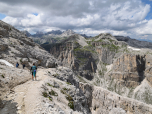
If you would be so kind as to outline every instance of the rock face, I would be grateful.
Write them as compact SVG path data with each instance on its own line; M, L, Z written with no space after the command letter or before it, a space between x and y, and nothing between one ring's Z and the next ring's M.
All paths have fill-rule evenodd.
M123 98L123 97L113 93L104 89L102 89L98 87L96 89L95 87L93 92L92 99L92 112L94 112L93 114L105 113L104 114L112 113L112 110L116 110L115 108L119 109L120 110L122 111L120 112L124 112L120 114L124 114L126 113L131 114L129 113L134 114L148 114L152 113L152 107L145 104L141 102L139 102L135 100L127 98Z
M82 83L78 83L76 77L71 73L70 73L71 75L65 77L71 77L69 81L70 83L75 85L77 88L78 86L77 91L75 95L75 97L71 94L72 98L76 98L74 97L78 98L80 97L80 93L81 93L81 98L83 95L83 100L86 101L82 103L80 99L79 99L80 101L79 106L82 106L81 109L77 107L79 105L74 103L74 109L81 112L83 111L81 110L86 104L90 110L91 113L94 114L101 114L99 113L108 114L114 114L116 113L125 114L129 113L136 114L136 113L141 114L145 113L146 114L151 114L152 112L152 106L136 100L125 97L123 97L115 93L109 91L100 87L94 86L90 86L92 85ZM57 78L62 80L62 78L58 78L59 77L63 77L59 75L61 74L60 73L64 71L62 71L58 69L57 73L59 74L57 77L55 76ZM84 114L90 112L83 112ZM75 80L73 84L72 80ZM74 100L74 102L77 102L77 100ZM80 89L78 93L78 88ZM73 71L69 71L67 72L72 72ZM86 110L88 109L84 109L82 110ZM69 73L65 73L67 74ZM77 85L78 84L80 85ZM81 92L82 91L82 94Z
M0 42L0 54L1 54L0 58L3 59L4 59L15 65L17 61L18 62L21 64L23 63L27 65L25 66L28 67L29 69L33 62L34 63L37 65L40 65L46 67L55 67L56 61L57 63L56 59L43 49L38 45L33 42L31 38L26 37L25 34L19 31L12 26L8 24L3 22L4 21L0 21L0 37L1 35Z
M78 35L73 35L61 43L60 44L56 44L53 48L50 49L50 53L55 56L58 60L62 62L62 65L67 67L71 67L76 74L82 76L90 80L94 79L93 78L93 73L95 73L97 68L97 63L96 65L97 59L96 54L92 49L92 52L90 52L91 48L87 46L89 45L85 42L85 40L82 36ZM84 47L85 45L85 49Z
M55 56L58 60L62 62L63 65L67 67L71 67L75 73L76 72L79 76L85 77L87 79L92 80L94 77L94 73L96 73L98 68L97 69L97 65L100 61L101 62L105 64L111 64L113 63L113 59L120 55L121 53L121 52L117 54L118 50L120 50L120 47L125 47L126 45L126 43L122 42L118 42L112 35L108 34L101 34L99 35L93 39L92 40L90 39L87 40L83 37L79 35L75 35L71 36L67 39L58 44L54 45L50 50L50 53Z
M78 82L77 77L71 72L73 71L69 69L64 67L59 67L56 72L53 73L53 76L63 81L71 83L73 86L69 85L70 89L61 89L62 90L62 94L66 94L65 93L72 97L74 105L74 110L76 111L80 111L80 113L87 114L91 113L92 114L113 114L117 113L121 114L125 114L129 113L134 114L151 114L152 112L152 106L136 100L130 98L124 97L121 96L115 93L109 91L100 87L94 86L89 84L85 84L80 82ZM60 99L61 96L59 96L58 100L65 103L66 105L65 101ZM63 88L64 84L60 84L59 89L62 88ZM51 75L53 71L51 69L48 74L51 76ZM48 91L50 90L44 89ZM60 94L58 93L58 95L62 95ZM53 83L50 84L54 85Z
M149 55L146 55L145 59L146 57L146 67L145 72L146 78L150 83L152 86L152 58L151 60L152 55L148 54Z
M139 81L140 83L144 78L145 64L146 60L145 62L145 58L144 56L136 55L129 54L125 54L123 55L115 61L113 65L114 65L112 75L111 73L111 78L117 79L122 81L120 82L128 87L135 87L139 85Z
M72 69L76 74L79 79L79 81L86 83L90 83L94 85L101 86L104 88L117 93L120 95L127 97L133 98L146 103L150 104L152 103L148 102L152 97L151 95L148 95L147 99L150 99L146 101L146 92L151 91L152 79L152 69L151 71L152 65L152 57L151 55L152 51L149 49L142 49L134 48L129 46L123 41L117 41L116 38L109 34L101 34L97 36L92 38L86 39L83 38L78 35L74 35L59 43L51 47L50 52L53 55L61 62L64 66L72 68ZM143 85L142 83L145 79L148 84L146 87L143 87L144 83ZM144 88L140 91L136 91L140 88Z

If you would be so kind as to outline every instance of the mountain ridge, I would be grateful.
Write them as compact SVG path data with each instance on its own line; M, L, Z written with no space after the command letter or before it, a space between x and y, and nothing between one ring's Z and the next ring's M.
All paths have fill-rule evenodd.
M69 36L56 43L49 49L50 53L46 52L40 45L33 42L32 38L28 38L25 34L16 29L12 26L1 21L0 22L0 83L0 113L51 113L92 114L108 113L113 114L122 112L122 114L131 113L135 114L140 113L152 113L151 106L152 102L152 50L144 48L137 48L129 46L125 41L118 41L115 37L108 33L102 33L94 37L86 39L82 36L71 31L64 34ZM38 67L37 74L37 81L31 81L31 75L29 70L32 65L33 62ZM14 67L17 61L20 65L18 68ZM25 69L22 68L22 64L26 65Z

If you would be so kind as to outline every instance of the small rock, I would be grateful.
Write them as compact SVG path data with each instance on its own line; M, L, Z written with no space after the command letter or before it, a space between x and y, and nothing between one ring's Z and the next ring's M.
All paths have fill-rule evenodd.
M54 104L49 104L49 108L50 107L54 108Z
M65 112L63 111L59 111L59 114L65 114Z
M60 87L58 83L54 81L54 86L55 88L59 88Z

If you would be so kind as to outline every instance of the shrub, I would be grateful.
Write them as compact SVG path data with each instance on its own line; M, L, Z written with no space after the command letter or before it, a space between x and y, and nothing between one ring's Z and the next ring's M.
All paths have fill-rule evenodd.
M52 98L50 97L48 97L51 102L52 100Z
M73 101L69 101L68 106L72 109L74 110L74 105Z
M73 101L73 98L69 95L67 93L66 98L68 101Z
M66 82L66 84L71 85L73 85L69 82Z
M45 98L46 97L48 96L47 92L42 92L42 94Z
M53 74L52 76L56 77L60 75L58 74Z
M2 75L2 78L6 78L5 77L2 73L1 77Z
M47 83L48 86L52 87L54 86L49 83Z
M53 90L52 89L49 93L49 94L54 96L58 96L58 94Z

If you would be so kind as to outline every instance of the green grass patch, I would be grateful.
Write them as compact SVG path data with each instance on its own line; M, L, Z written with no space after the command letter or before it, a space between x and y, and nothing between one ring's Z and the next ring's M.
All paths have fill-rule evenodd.
M4 78L6 77L2 74L1 77Z
M73 101L69 101L68 106L72 109L74 110L74 105Z
M65 96L68 101L69 101L68 106L72 109L74 109L74 102L72 101L74 101L72 97L68 94L65 92L69 90L70 89L64 88L63 88L59 91L61 91L61 93L66 95L67 96Z
M60 75L56 73L56 74L51 75L55 77L59 76Z
M48 93L53 96L58 96L58 95L55 91L51 89L52 90Z
M52 100L52 98L50 96L48 97L51 102Z
M42 94L44 97L48 97L48 96L47 92L42 92Z
M66 82L66 84L71 85L73 85L69 82Z
M81 57L76 58L82 62L88 61L86 60L88 59L83 57L82 59L82 57L80 58Z
M53 87L55 87L49 83L47 83L48 86Z
M107 45L102 45L102 47L106 47L111 51L112 51L119 52L117 51L121 48L120 47L113 44L109 44Z
M67 88L63 88L64 91L70 91L72 89Z
M73 98L68 94L67 93L66 98L68 101L73 101Z
M66 92L62 89L59 91L63 94L66 94Z
M94 53L96 53L96 51L94 51L94 49L92 45L88 45L90 46L84 46L83 48L81 47L82 48L78 47L73 50L75 51L73 52L84 52L88 51Z
M22 59L20 59L20 63L23 63Z

